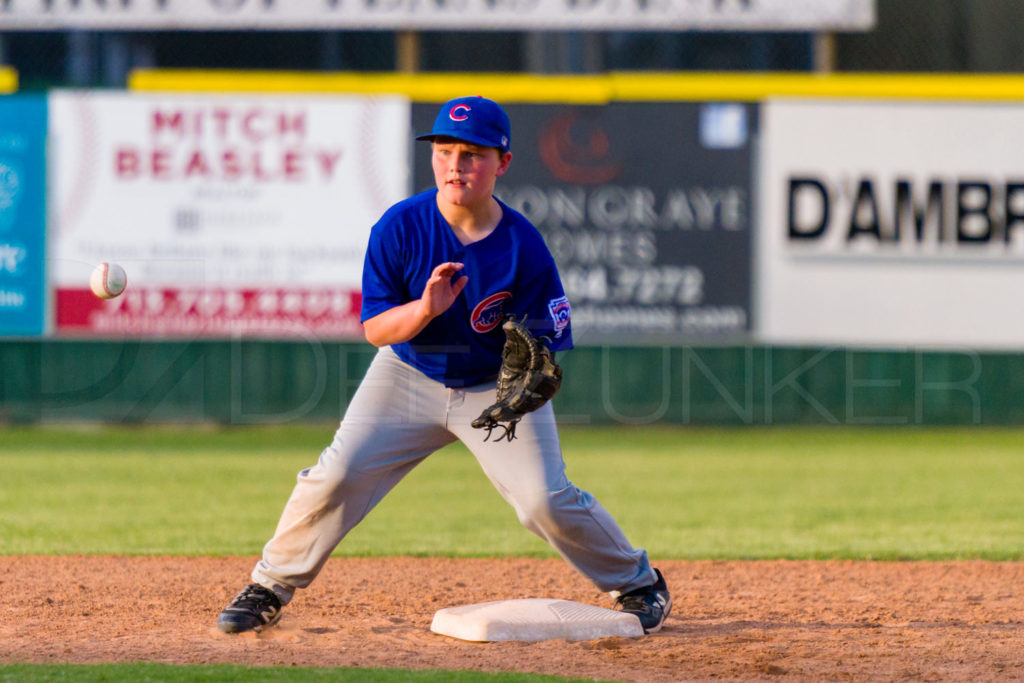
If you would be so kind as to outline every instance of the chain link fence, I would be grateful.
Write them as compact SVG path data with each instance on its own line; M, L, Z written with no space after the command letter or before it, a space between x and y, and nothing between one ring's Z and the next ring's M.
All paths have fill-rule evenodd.
M840 71L922 72L1024 72L1024 52L1020 48L1020 37L1024 22L1024 5L1018 0L877 0L877 24L874 30L861 34L836 35L836 63Z

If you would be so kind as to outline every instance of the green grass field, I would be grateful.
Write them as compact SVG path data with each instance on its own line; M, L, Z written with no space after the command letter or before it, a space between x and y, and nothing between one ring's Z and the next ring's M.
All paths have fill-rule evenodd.
M1021 559L1024 554L1024 522L1019 491L1024 490L1024 431L1003 429L815 429L579 428L563 429L563 444L570 480L595 494L634 540L658 559L726 558ZM182 426L153 428L9 428L0 432L0 509L0 554L172 554L195 555L258 554L274 527L298 470L313 463L331 437L331 427L293 427L202 430ZM553 556L545 544L523 530L463 446L455 445L436 453L401 483L340 546L336 554L348 556Z
M27 680L42 682L110 683L114 681L130 681L134 683L249 683L256 680L262 683L303 683L308 682L381 683L570 683L578 679L526 674L506 673L492 674L456 671L411 671L392 669L359 669L250 667L226 665L192 666L187 667L153 663L140 663L114 666L104 665L0 665L0 683L21 683Z
M630 538L657 559L837 558L852 559L965 559L1020 560L1024 555L1024 518L1020 493L1024 488L1024 430L977 428L948 429L788 428L725 429L721 428L564 428L563 447L571 481L595 494L620 522ZM6 428L0 431L0 554L106 554L257 555L272 531L299 469L311 465L331 437L333 426L215 429L181 426L140 428L93 427ZM338 556L553 556L547 546L520 527L511 509L497 496L464 446L455 445L436 453L401 483L338 548ZM217 667L160 667L156 665L76 666L0 665L0 680L298 680L294 672ZM540 677L464 675L352 670L325 670L324 678L359 681L458 680L487 682L551 680Z

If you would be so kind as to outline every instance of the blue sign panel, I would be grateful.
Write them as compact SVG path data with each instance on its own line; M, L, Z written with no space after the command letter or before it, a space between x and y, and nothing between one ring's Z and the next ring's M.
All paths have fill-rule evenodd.
M13 95L0 98L0 336L27 336L43 334L44 329L45 293L45 202L46 192L45 149L47 125L47 111L45 95Z

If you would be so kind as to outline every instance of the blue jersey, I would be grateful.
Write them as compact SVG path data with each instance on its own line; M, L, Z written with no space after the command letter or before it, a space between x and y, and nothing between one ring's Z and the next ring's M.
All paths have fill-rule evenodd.
M408 342L391 345L397 355L412 366L449 387L470 386L494 377L500 368L504 334L500 327L506 315L527 316L527 325L535 335L548 337L552 351L572 348L569 306L553 258L538 231L525 217L499 201L503 214L498 226L485 239L463 246L436 206L436 188L411 197L391 207L372 228L362 273L362 322L390 309L419 298L435 266L445 262L462 262L465 268L454 276L468 275L467 285L447 311L430 321L424 330Z

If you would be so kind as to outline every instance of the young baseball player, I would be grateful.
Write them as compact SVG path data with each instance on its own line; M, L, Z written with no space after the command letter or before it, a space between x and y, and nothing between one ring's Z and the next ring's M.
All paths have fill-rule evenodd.
M261 629L276 623L297 589L309 586L342 538L411 470L433 452L457 439L467 446L499 493L512 505L523 525L549 543L563 558L599 588L616 596L616 608L637 615L646 633L659 631L673 604L661 573L650 566L646 551L633 548L617 524L592 495L575 487L566 477L555 419L550 402L521 417L509 437L490 439L471 425L494 401L503 348L502 321L513 314L554 351L572 348L569 307L552 257L535 226L492 195L496 182L511 162L509 117L496 102L480 97L463 97L444 103L430 132L416 139L431 141L435 187L392 206L372 229L364 263L362 318L367 339L379 348L334 437L315 465L301 471L275 531L252 573L252 582L219 615L218 628L228 634Z

